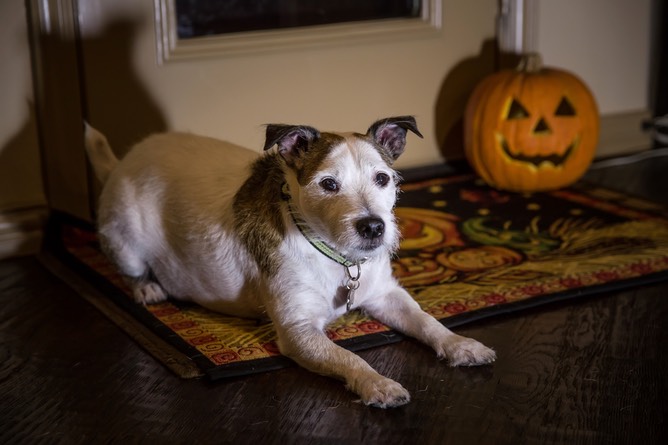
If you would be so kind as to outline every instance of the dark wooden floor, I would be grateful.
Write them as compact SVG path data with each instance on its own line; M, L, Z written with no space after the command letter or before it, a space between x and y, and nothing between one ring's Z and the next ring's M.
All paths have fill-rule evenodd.
M402 383L413 395L410 405L389 411L365 407L338 382L294 368L220 382L178 379L71 289L48 273L34 257L0 261L0 443L347 443L567 444L588 443L653 444L668 440L668 282L507 315L462 327L457 332L479 339L496 350L499 358L493 366L455 370L438 361L430 350L412 340L360 353L380 372ZM596 171L589 174L590 179L668 203L668 157Z

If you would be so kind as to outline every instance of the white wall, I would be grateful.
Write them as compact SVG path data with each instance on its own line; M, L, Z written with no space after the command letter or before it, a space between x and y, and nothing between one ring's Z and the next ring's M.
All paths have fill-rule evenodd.
M538 0L538 29L537 44L546 65L561 67L577 74L587 83L597 100L602 115L649 108L648 94L650 58L650 44L651 0Z
M34 112L32 107L33 95L26 15L23 0L0 1L0 99L0 211L46 204L42 186L37 134Z
M84 59L89 68L87 79L90 119L105 130L119 152L136 136L122 138L123 126L138 122L145 116L158 112L160 124L166 128L192 131L230 140L259 150L263 141L263 124L274 122L310 124L325 130L363 130L376 118L399 114L415 114L425 140L409 139L409 148L396 165L401 168L433 164L461 156L457 123L469 92L482 75L491 70L492 53L481 55L482 43L494 38L497 0L444 0L442 9L443 29L436 37L295 50L169 63L162 66L157 65L153 2L128 0L87 0L80 11L84 36L92 42L110 40L106 28L110 22L127 20L134 24L128 64L134 72L126 83L134 85L129 96L142 98L146 109L135 119L129 104L114 105L114 99L121 100L122 94L109 92L120 82L112 76L123 74L108 55L114 50L95 44L84 44ZM538 49L543 54L545 63L572 71L584 79L593 91L603 115L616 114L646 109L649 61L650 0L535 0L539 2ZM633 121L629 126L639 128L639 122ZM127 120L118 120L119 113Z
M399 168L443 162L442 146L447 131L454 128L452 114L462 107L467 90L487 67L485 57L480 57L482 43L493 36L497 0L445 0L443 7L443 30L440 37L386 44L366 43L351 47L293 51L278 54L242 56L220 60L203 60L185 64L156 65L153 1L115 0L81 0L80 8L87 7L103 21L126 16L139 21L129 47L131 68L145 96L149 97L167 128L190 130L224 138L259 149L262 142L262 123L275 122L309 123L325 129L363 129L374 119L385 115L415 113L426 139L411 138L408 151L398 163ZM647 108L650 8L651 0L540 0L538 46L547 64L566 68L580 75L594 92L603 115ZM29 104L33 98L24 1L0 1L0 139L0 210L44 204L35 120ZM107 105L113 109L104 122L113 142L115 131L138 120L136 113L147 114L115 91L111 101L90 104L93 121ZM85 79L90 89L121 83L117 66L104 66L108 52L87 53L90 64L102 64L103 75Z
M102 98L113 78L106 78L106 72L119 73L109 61L109 51L99 51L95 41L105 38L107 24L115 20L130 20L136 23L131 67L136 71L128 85L139 81L144 87L140 97L151 100L150 113L159 110L168 128L191 131L217 137L260 150L263 144L263 124L275 122L310 124L324 130L365 131L376 119L392 115L415 114L425 140L409 137L409 148L396 165L403 167L437 163L443 160L438 139L437 103L449 72L464 60L477 58L484 40L493 38L495 30L496 0L447 0L443 2L443 30L434 37L332 46L171 63L161 66L156 65L156 49L152 2L129 0L90 0L81 12L83 36L91 43L84 46L86 66L97 75L87 77L90 121L109 133L110 142L114 143L114 132L122 132L110 115L111 100ZM132 108L121 114L131 120Z

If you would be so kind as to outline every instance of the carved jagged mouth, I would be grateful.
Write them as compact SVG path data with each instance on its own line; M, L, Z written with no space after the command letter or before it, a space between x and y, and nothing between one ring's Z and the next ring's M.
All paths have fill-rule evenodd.
M503 136L504 135L497 134L497 138L504 154L510 159L514 161L530 164L538 168L544 164L551 165L554 167L559 167L564 164L575 150L579 142L579 138L577 136L562 154L540 155L530 156L519 153L513 153L507 141Z

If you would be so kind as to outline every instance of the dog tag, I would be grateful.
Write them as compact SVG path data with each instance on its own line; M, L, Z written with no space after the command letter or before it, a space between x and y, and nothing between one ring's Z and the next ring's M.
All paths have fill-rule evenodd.
M346 285L347 292L346 299L346 307L347 311L350 311L354 302L354 296L355 292L360 286L359 280L361 276L361 269L360 264L362 263L358 261L358 262L353 265L356 266L356 273L354 276L351 272L349 267L344 266L348 279Z
M354 294L356 290L359 286L360 285L359 281L353 280L349 280L347 284L346 285L347 292L346 299L346 311L350 311L354 302Z

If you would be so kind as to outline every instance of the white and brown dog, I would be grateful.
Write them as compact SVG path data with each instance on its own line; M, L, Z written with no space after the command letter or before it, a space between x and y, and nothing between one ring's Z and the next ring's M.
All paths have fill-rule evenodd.
M393 213L397 192L398 175L391 166L405 148L407 130L420 136L413 116L386 118L371 125L366 134L321 132L309 126L267 125L265 151L277 145L278 149L261 156L250 150L211 138L179 133L153 135L137 145L119 163L103 135L87 126L86 148L97 177L104 183L98 215L99 236L104 250L128 280L138 303L153 303L170 297L194 302L215 311L243 317L271 318L277 332L280 351L307 369L344 380L348 388L358 394L365 404L389 408L407 403L411 396L400 384L375 372L362 358L330 341L323 331L328 323L350 310L360 309L383 323L431 346L439 357L446 358L452 366L487 364L495 360L495 353L477 341L458 336L422 310L391 274L390 257L398 246L399 234Z

